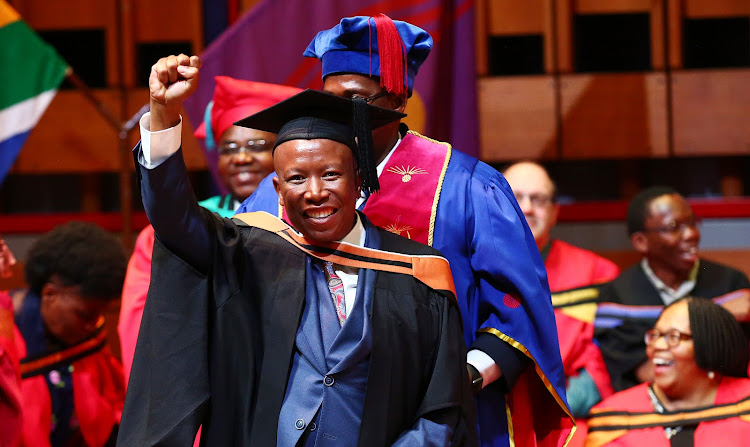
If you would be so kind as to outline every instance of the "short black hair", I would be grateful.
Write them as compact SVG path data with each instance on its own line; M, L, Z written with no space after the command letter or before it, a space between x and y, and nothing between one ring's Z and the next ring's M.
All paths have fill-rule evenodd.
M121 296L127 263L127 257L120 242L116 237L94 224L74 221L58 226L38 239L31 248L25 266L26 280L31 291L40 296L44 285L48 283L54 274L64 286L76 286L80 288L80 293L82 298L111 299Z
M636 194L630 202L627 211L627 227L628 235L630 236L645 229L645 221L648 216L650 203L657 198L666 195L680 195L674 188L667 186L654 186L645 189Z
M686 301L688 309L689 321L693 339L695 360L697 365L705 371L713 371L725 376L740 377L747 377L748 364L750 360L750 351L746 337L742 328L733 315L727 310L709 299L694 297L685 297L670 304L665 309L679 302Z

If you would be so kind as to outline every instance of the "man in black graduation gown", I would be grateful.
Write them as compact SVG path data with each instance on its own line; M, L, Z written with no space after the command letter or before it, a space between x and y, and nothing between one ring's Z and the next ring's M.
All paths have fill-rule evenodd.
M311 445L474 445L476 436L460 318L447 262L433 249L371 226L354 208L361 189L377 190L377 177L369 150L371 143L370 129L402 117L399 113L323 93L307 91L237 124L278 133L274 156L277 178L274 183L289 222L302 234L269 214L248 214L225 220L199 207L192 193L179 147L169 154L145 154L136 148L144 205L157 236L151 285L138 341L118 442L119 446L189 445L202 424L201 445L218 446ZM151 112L140 124L153 132L178 124L180 104L197 86L200 58L181 55L161 59L152 69L150 80Z
M653 365L647 361L644 338L645 332L653 327L664 305L688 295L715 300L733 313L740 322L747 321L747 307L750 282L741 271L697 257L700 239L699 222L687 201L675 189L659 186L645 189L633 198L627 212L628 231L634 248L643 255L642 261L626 270L612 282L603 285L600 290L600 304L597 312L595 337L599 343L616 392L653 379Z

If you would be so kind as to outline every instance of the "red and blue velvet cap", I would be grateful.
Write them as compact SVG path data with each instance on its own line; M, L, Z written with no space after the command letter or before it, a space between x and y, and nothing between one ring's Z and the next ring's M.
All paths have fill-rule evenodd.
M428 56L433 44L432 37L423 29L403 21L394 21L384 14L379 14L373 17L361 16L343 18L339 24L328 30L319 32L304 52L304 56L321 59L323 79L330 74L353 73L380 77L381 84L387 91L397 94L412 94L415 77L419 68Z
M212 149L219 141L224 132L232 126L235 121L270 107L300 92L298 88L280 85L235 79L227 76L216 76L213 97L206 109L203 121L194 133L195 137L204 139L207 149Z

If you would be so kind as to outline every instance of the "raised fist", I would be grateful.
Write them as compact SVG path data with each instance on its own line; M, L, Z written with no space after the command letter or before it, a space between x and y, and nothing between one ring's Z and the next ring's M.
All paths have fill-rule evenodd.
M172 55L162 58L152 66L149 81L150 102L152 115L151 120L151 130L154 131L173 126L179 122L179 113L185 100L197 89L200 73L201 61L198 56L188 56L184 54Z

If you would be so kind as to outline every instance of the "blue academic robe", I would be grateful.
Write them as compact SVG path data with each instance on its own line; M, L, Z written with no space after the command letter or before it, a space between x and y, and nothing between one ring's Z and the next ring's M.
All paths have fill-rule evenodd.
M556 445L565 439L573 420L566 403L564 370L560 356L554 316L545 268L534 239L509 185L502 175L490 166L456 150L452 150L438 201L433 247L442 252L450 264L462 317L466 346L484 351L502 368L503 379L483 389L477 397L479 432L482 446L510 446L506 400L508 390L513 388L517 380L531 375L531 390L517 390L529 400L511 419L519 442L527 442L529 438L517 435L524 427L536 432L536 441L543 445ZM242 204L237 212L265 211L278 216L278 197L272 185L273 173L262 181L255 193ZM409 141L405 137L396 151ZM536 367L526 366L530 358ZM519 405L521 397L514 400Z

